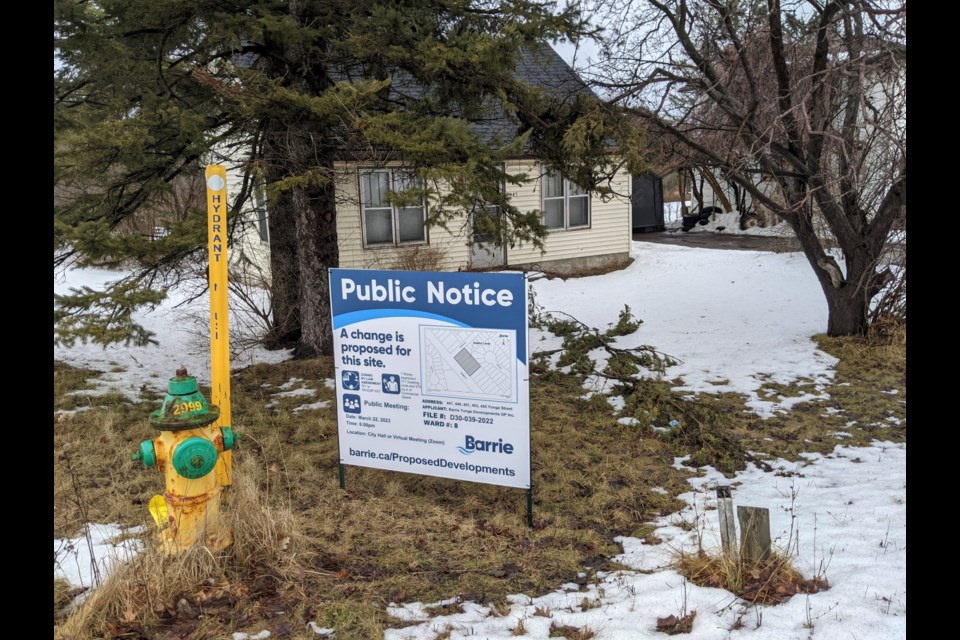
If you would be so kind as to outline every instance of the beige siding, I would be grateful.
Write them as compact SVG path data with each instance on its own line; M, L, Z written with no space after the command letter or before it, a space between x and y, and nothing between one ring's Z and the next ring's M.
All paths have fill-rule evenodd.
M341 268L412 268L411 263L420 261L420 268L455 271L468 269L470 265L470 251L466 216L448 221L447 229L435 226L428 230L428 244L399 247L363 248L358 165L337 163L337 228ZM545 253L529 244L507 249L507 265L534 264L543 261L586 257L629 252L631 239L630 176L624 171L615 176L613 187L619 195L605 201L595 196L591 198L591 227L586 229L549 232L545 240ZM243 218L243 234L231 251L231 263L236 271L245 271L250 279L258 278L260 272L269 278L269 247L260 242L255 208L252 200L240 214ZM540 164L530 160L515 160L508 163L507 170L514 174L526 173L528 180L523 186L510 186L512 202L523 212L541 209L540 194ZM239 185L239 174L228 170L228 187L232 198Z
M399 247L363 248L358 169L357 165L337 164L337 231L340 250L340 268L364 268L383 269L408 268L411 262L420 261L423 268L454 271L468 269L470 252L465 218L451 220L447 225L449 230L434 226L427 231L428 244Z
M622 170L615 175L612 187L616 195L604 201L598 196L591 197L590 206L591 227L584 229L550 231L545 238L543 252L530 245L508 249L507 254L508 265L529 264L549 260L558 260L629 252L631 240L631 207L630 200L631 178L626 171ZM513 161L507 168L512 173L526 173L530 179L524 186L512 188L511 199L515 206L522 211L541 210L539 177L542 171L540 165L532 161Z

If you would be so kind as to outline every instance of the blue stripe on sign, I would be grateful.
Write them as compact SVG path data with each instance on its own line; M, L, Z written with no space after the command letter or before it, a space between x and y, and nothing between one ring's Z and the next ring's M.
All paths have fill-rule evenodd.
M449 323L461 327L471 328L471 326L442 315L422 311L403 309L370 309L345 313L333 317L333 328L337 329L352 324L374 319L402 317L416 317Z

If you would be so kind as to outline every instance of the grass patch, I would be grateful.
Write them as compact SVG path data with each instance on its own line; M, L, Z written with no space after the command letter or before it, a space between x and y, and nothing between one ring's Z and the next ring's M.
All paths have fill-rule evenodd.
M334 392L322 382L334 375L330 359L253 366L233 376L233 419L240 438L234 457L236 469L250 475L267 504L288 509L301 536L296 565L280 578L290 621L307 609L318 625L335 628L340 638L369 638L382 634L389 621L384 609L399 594L407 601L433 602L456 595L482 603L498 603L511 593L524 592L539 595L575 578L586 564L602 570L621 549L612 537L630 534L638 525L682 507L674 496L686 490L689 473L672 469L673 450L666 443L641 437L619 423L609 404L584 400L578 379L553 373L534 380L531 400L535 528L527 528L525 493L507 488L356 467L346 469L346 490L338 489L336 407L295 414L284 402L269 410L264 407L290 378L303 378L320 399L334 400ZM74 475L87 507L87 520L131 525L152 523L146 507L151 496L163 490L161 474L102 452L133 452L140 441L153 435L145 419L154 406L130 406L128 413L95 409L55 428L55 463L58 478L55 503L56 536L74 535L85 520L75 505ZM204 571L233 585L245 584L246 576L236 565L239 558L258 553L233 550L216 565L184 572L202 584ZM267 618L248 596L250 617L239 630L277 621ZM124 608L117 605L94 626L101 629L107 621L122 622ZM137 618L147 634L166 619L158 615ZM655 486L668 488L668 496L651 490ZM240 620L230 618L224 629Z
M567 640L589 640L595 637L596 633L588 627L577 628L570 625L559 625L555 623L551 623L549 637L554 638L564 638Z
M77 596L85 591L85 588L78 588L72 587L69 582L61 578L54 578L53 589L53 595L54 603L53 607L55 623L65 609L73 600Z
M656 437L670 448L676 456L691 455L689 464L693 466L711 465L728 475L744 468L748 456L735 433L739 425L736 417L713 401L705 401L700 397L695 400L688 400L671 390L671 384L662 380L643 379L625 384L618 390L623 392L626 403L624 414L636 418L640 425L661 425L666 428L672 421L677 424L656 433ZM645 433L655 435L649 428L644 428Z
M385 613L389 602L434 602L456 596L492 606L514 592L538 596L574 579L586 567L608 571L617 568L609 559L621 551L613 536L632 535L657 544L651 521L679 510L690 472L672 468L675 456L690 455L693 464L710 464L729 474L755 459L747 452L788 457L811 450L829 451L836 443L857 444L876 437L905 438L905 369L902 350L864 341L818 338L819 347L841 359L827 399L798 403L789 414L764 420L746 411L742 394L703 394L689 401L662 380L623 381L616 390L627 400L622 412L615 411L599 393L585 401L581 376L560 374L541 363L531 365L531 434L533 450L534 529L526 527L525 493L507 488L348 466L345 490L339 490L336 406L293 414L299 404L336 398L324 380L334 377L331 360L323 359L254 366L234 374L232 390L234 425L241 438L234 456L238 485L244 476L259 502L246 509L235 503L229 517L242 516L255 533L241 537L229 552L174 561L146 553L127 566L157 577L154 585L124 568L117 573L117 587L98 589L89 606L70 617L78 638L131 634L153 637L179 629L192 637L227 637L232 631L302 631L308 621L337 630L338 639L382 637L385 627L399 625ZM54 425L54 536L76 536L85 521L154 526L146 508L151 496L162 491L161 474L128 460L141 441L154 435L146 420L157 404L122 402L77 413ZM71 391L90 389L93 372L55 363L55 404ZM276 394L293 377L317 392L313 397L283 398ZM904 420L901 426L869 427L891 416ZM829 435L856 420L846 440ZM619 424L621 415L637 418L637 426Z
M95 370L76 367L54 360L53 366L54 370L53 385L54 399L55 403L69 392L96 388L88 379L101 374Z
M120 564L92 594L64 620L58 630L59 637L81 640L105 637L152 637L159 627L184 637L204 637L252 627L272 618L276 612L302 613L304 594L302 587L302 568L293 561L303 542L291 512L285 508L268 505L255 477L245 471L235 474L231 492L232 506L223 513L233 533L233 546L218 555L202 547L195 547L178 556L165 556L159 549L154 527L150 524L151 534L145 537L147 548L130 561Z
M821 577L806 579L794 568L790 559L784 554L775 552L765 561L752 565L745 564L727 555L710 555L701 551L695 554L681 554L675 564L677 571L691 582L700 586L722 588L749 602L768 605L782 603L798 593L816 593L829 588L829 583Z

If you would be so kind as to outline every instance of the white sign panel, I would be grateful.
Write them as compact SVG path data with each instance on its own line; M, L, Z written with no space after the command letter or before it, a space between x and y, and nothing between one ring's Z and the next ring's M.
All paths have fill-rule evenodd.
M330 269L330 285L336 372L340 463L521 488L530 488L530 448L527 328L527 283L523 273L448 273Z

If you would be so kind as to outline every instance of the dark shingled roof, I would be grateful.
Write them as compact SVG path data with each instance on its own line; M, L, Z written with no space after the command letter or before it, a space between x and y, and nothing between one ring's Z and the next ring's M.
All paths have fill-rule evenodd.
M523 82L545 90L563 100L568 100L579 94L591 95L595 96L591 90L550 45L544 45L538 50L526 49L522 50L515 72L515 78ZM503 144L513 140L517 134L517 126L506 116L500 103L496 101L490 108L490 117L475 123L475 129L486 141L493 141L498 135Z
M537 48L525 48L521 50L514 77L527 84L543 89L564 101L580 94L597 97L588 86L551 46L544 44ZM487 116L474 122L475 129L484 140L491 142L496 140L505 145L514 139L518 132L516 123L508 118L499 101L491 101ZM391 86L391 95L396 98L417 99L423 95L425 89L405 71L398 71L393 74ZM332 74L334 81L352 81L363 77L360 65L342 66L338 71ZM259 55L252 53L237 54L231 61L239 68L251 68L255 66Z

